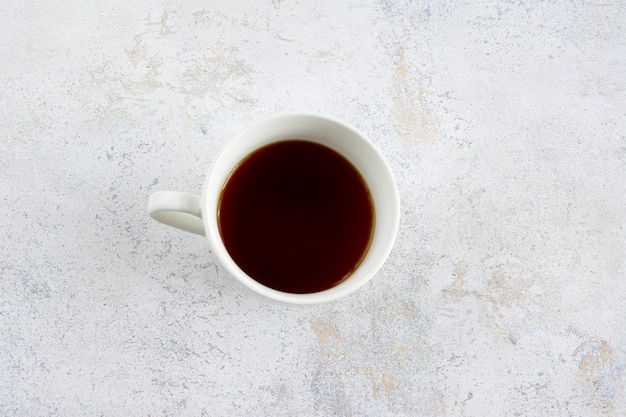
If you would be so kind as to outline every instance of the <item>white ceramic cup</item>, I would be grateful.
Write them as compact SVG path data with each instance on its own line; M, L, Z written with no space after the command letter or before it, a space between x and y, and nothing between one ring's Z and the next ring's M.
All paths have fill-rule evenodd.
M381 267L391 251L396 237L399 221L399 199L396 185L391 171L381 154L363 134L346 124L332 118L312 114L288 113L273 116L257 121L246 128L231 140L214 159L206 177L201 195L171 191L159 191L151 195L148 206L150 216L162 223L190 232L206 236L217 261L234 277L254 292L277 301L294 304L311 304L328 302L352 293L371 279ZM230 173L245 157L259 148L271 143L290 139L302 139L322 144L333 149L348 159L361 174L368 186L373 200L375 220L373 237L367 253L361 263L349 277L334 287L319 292L302 294L279 291L261 284L243 272L230 256L221 238L218 226L217 210L221 191Z

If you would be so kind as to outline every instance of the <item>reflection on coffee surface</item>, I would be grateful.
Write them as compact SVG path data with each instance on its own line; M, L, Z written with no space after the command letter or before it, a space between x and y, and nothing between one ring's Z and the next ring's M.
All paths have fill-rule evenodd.
M374 209L368 187L356 168L337 152L323 145L303 140L286 140L265 146L248 155L231 173L222 189L217 214L220 233L229 254L242 270L255 280L273 289L293 293L310 293L322 291L340 283L356 269L368 251L374 228Z

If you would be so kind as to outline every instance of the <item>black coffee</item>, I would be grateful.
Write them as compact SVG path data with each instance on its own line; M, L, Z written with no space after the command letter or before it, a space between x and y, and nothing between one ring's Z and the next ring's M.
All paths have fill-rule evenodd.
M218 210L218 222L221 235L228 253L244 272L259 282L274 289L291 293L312 293L330 288L340 283L354 271L366 254L373 234L374 210L370 193L362 177L349 161L332 149L312 142L300 140L287 140L266 146L252 153L233 170L222 190Z

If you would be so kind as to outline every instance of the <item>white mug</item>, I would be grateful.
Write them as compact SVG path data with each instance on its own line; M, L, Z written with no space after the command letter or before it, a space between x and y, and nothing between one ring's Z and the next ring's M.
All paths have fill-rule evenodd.
M396 184L391 171L381 154L365 136L354 128L335 119L319 115L299 113L288 113L273 116L257 121L243 130L229 142L214 159L206 177L201 195L171 191L159 191L150 196L148 211L151 217L162 223L197 234L206 236L217 261L234 277L248 288L261 295L280 302L295 304L312 304L328 302L350 294L368 282L382 266L392 249L397 233L399 221L399 199ZM290 139L298 139L312 141L331 148L346 158L359 172L369 188L374 210L373 236L367 253L356 269L344 280L334 287L314 293L290 293L276 290L262 284L246 274L231 258L222 240L219 229L217 212L221 192L230 174L237 165L254 151L269 144Z

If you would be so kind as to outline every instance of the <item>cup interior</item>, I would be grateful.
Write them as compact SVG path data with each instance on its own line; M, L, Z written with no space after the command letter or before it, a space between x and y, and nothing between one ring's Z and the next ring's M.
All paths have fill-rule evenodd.
M283 114L261 120L249 126L232 139L215 158L205 181L202 199L202 208L205 233L218 260L231 274L247 287L258 293L277 301L296 304L311 304L330 301L351 293L366 283L382 265L390 252L396 237L399 218L399 202L396 185L391 172L385 160L368 139L355 129L342 122L323 116L307 114ZM315 293L297 294L278 291L261 284L243 272L229 255L221 239L218 226L217 209L221 191L228 177L235 167L252 152L266 145L279 141L292 139L306 140L318 143L331 148L342 155L353 164L368 185L373 202L375 214L375 220L373 237L367 254L355 271L346 279L334 287Z

